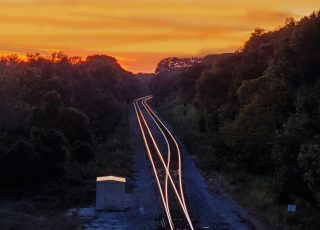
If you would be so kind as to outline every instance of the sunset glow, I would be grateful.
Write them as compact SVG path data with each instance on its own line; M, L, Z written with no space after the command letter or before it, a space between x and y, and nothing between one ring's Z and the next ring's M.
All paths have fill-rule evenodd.
M257 26L269 30L274 29L282 25L287 17L299 18L319 8L319 0L271 0L267 1L257 0L162 0L77 0L0 0L0 55L16 53L20 55L30 52L38 52L45 54L55 51L62 51L69 55L78 55L84 57L90 54L106 54L116 57L124 68L134 72L153 72L158 61L163 58L170 56L201 56L211 53L232 52L239 48Z

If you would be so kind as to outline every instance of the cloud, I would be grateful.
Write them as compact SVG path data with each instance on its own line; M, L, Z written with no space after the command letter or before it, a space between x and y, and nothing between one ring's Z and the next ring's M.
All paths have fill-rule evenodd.
M38 50L44 53L53 50L62 50L68 53L84 56L97 52L118 55L121 62L131 70L140 71L154 69L157 61L165 56L178 55L200 55L212 52L228 52L233 51L246 41L254 28L261 27L268 30L283 25L285 18L290 17L300 18L302 12L309 10L317 4L318 0L306 0L302 3L297 1L283 0L272 0L266 1L246 0L241 1L233 0L199 0L195 1L177 0L119 0L115 1L97 0L0 0L0 34L1 40L0 49L4 52L17 52L21 53L29 50Z

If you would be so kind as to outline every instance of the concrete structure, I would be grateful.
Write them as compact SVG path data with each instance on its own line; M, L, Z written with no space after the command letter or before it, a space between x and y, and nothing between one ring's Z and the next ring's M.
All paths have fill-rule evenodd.
M96 210L100 210L121 211L125 209L125 193L126 179L121 177L110 176L106 176L104 177L97 177L96 184Z

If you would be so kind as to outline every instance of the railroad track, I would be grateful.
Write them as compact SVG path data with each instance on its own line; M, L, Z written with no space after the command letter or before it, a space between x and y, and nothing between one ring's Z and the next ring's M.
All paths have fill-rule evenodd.
M134 101L134 107L142 138L144 142L146 151L151 165L160 196L165 216L163 225L165 229L177 229L195 230L187 208L184 196L182 177L182 166L181 162L182 160L179 145L170 131L148 104L148 100L152 99L152 96L147 96L145 97L139 98ZM166 152L161 151L158 143L150 127L150 121L155 125L160 132L166 143Z

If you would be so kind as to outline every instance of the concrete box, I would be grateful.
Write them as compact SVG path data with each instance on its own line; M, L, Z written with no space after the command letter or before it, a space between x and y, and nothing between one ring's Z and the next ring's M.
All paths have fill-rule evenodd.
M97 177L96 184L96 209L98 210L121 211L125 209L125 193L126 179L121 177L110 176L106 176L104 177Z

